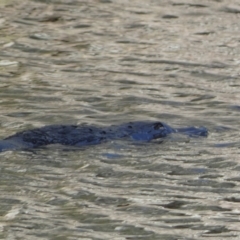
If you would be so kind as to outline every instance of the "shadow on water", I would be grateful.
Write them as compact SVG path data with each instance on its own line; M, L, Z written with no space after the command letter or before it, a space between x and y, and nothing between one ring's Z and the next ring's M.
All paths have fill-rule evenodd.
M147 143L135 144L129 141L117 140L79 150L58 145L26 151L10 151L1 153L0 178L0 239L137 239L237 239L239 235L239 141L239 60L238 34L240 26L237 16L240 10L238 1L202 1L199 5L190 1L157 1L93 0L89 1L71 0L34 1L29 0L19 1L0 1L1 50L0 55L0 83L1 139L20 131L50 124L72 124L87 123L105 126L136 120L160 120L174 127L204 126L209 129L209 138L191 138L179 135L169 136L160 143Z

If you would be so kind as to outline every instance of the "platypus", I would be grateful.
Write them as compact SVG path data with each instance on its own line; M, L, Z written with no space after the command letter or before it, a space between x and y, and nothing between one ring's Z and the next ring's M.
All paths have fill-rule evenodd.
M59 144L77 147L99 144L103 142L119 139L123 139L128 138L137 141L148 142L155 139L163 138L173 133L179 133L187 135L191 137L200 136L206 137L208 134L208 130L204 127L199 127L173 128L163 122L157 121L138 121L134 122L131 122L118 125L113 125L105 127L84 124L76 125L51 125L24 131L17 133L2 140L0 140L0 152L9 150L30 149L52 144Z

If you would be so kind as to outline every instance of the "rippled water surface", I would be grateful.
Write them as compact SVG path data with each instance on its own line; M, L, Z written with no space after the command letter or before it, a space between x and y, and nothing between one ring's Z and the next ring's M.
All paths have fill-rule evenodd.
M185 239L240 239L240 187L239 142L240 92L239 74L240 52L240 4L238 0L161 0L18 0L4 1L0 0L0 125L1 139L19 131L51 124L69 124L86 123L106 126L136 120L161 120L174 127L191 126L206 126L210 135L206 138L190 138L183 136L169 136L162 144L146 143L137 144L127 141L114 141L78 150L59 146L51 146L31 151L9 151L0 154L0 239L50 239L54 240L91 239L97 240L114 239L162 239L166 240Z

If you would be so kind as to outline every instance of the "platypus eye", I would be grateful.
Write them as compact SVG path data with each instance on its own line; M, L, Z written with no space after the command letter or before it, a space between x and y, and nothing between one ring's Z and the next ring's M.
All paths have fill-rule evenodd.
M154 123L154 129L157 130L163 127L164 127L162 123L160 122L156 122L158 123Z

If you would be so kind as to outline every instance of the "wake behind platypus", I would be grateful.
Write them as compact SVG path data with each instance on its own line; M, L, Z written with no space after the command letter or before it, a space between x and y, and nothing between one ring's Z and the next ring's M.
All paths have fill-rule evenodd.
M59 144L77 147L99 144L108 141L127 138L137 141L148 142L155 139L163 138L172 133L181 133L191 137L196 136L207 136L209 131L204 127L190 127L175 129L162 122L153 122L147 121L145 122L131 122L119 125L114 125L106 127L102 127L91 125L81 124L83 125L51 125L17 133L0 141L0 152L9 150L28 149L35 148L51 144Z

